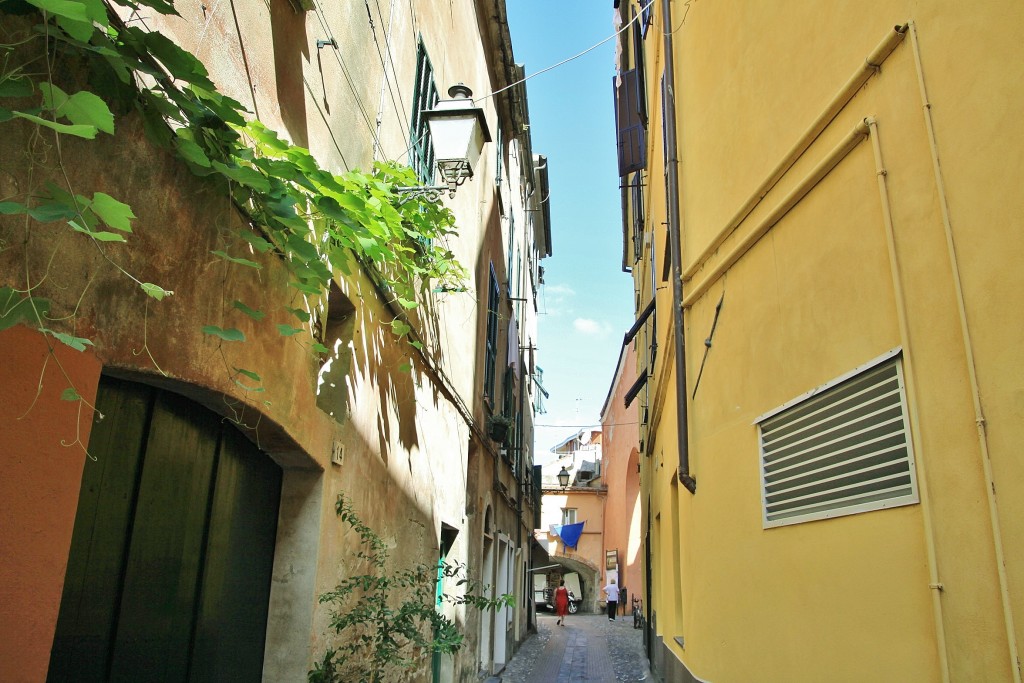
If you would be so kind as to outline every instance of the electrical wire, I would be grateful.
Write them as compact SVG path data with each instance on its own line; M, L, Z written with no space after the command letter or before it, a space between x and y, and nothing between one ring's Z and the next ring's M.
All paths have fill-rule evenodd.
M212 9L207 17L193 53L197 55L200 48L205 38L206 33L210 23L216 12L221 0L216 0ZM203 5L204 14L205 12L205 5Z
M493 91L488 94L478 98L473 98L475 103L487 99L504 91L517 86L537 76L552 70L572 61L594 50L604 44L614 39L627 30L630 26L641 18L642 14L638 12L634 17L624 24L619 30L597 43L578 53L555 64L540 70L506 86ZM641 12L649 7L656 0L649 0L649 2L641 8Z
M352 93L354 100L375 144L379 147L382 147L380 141L376 133L375 127L371 122L370 118L367 113L350 72L340 54L340 49L331 49L335 57ZM336 43L336 39L328 24L320 0L314 0L314 7L321 26L327 37Z
M391 47L387 32L384 30L384 39L389 59L392 65L392 72L395 76L395 87L398 91L398 100L403 104L400 111L396 98L395 91L392 87L391 79L388 75L388 68L377 37L377 33L371 12L368 0L364 0L365 5L376 49L382 68L382 73L394 108L400 121L402 117L402 111L406 108L401 96L401 91L397 83L397 74L391 54ZM399 126L404 140L409 144L409 137L403 127ZM379 17L383 23L383 16L378 0L376 3Z
M405 150L395 157L390 160L395 161L405 156L419 144L429 133L429 129L418 138L410 143L410 146Z
M308 80L303 76L302 80L311 99L316 107L318 112L323 120L327 131L337 151L345 171L352 170L346 159L338 141L331 127L327 114L324 112L312 87Z
M534 424L533 427L554 428L565 428L569 429L576 428L597 428L605 426L626 426L639 424L640 423L635 421L633 422L628 422L608 423L604 424L596 423L571 425L557 424Z

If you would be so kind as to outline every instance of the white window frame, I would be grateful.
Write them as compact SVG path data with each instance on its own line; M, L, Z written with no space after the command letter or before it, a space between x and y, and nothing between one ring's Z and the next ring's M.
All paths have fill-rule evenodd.
M756 418L752 423L758 427L758 439L762 524L765 529L802 523L817 520L846 516L871 511L915 504L919 503L915 458L905 387L902 364L897 358L895 363L906 448L911 493L905 495L853 505L772 520L768 520L764 445L761 424L770 418L825 392L846 381L900 356L903 349L897 347L866 363Z
M562 525L566 525L573 524L577 523L577 508L562 508ZM569 518L571 515L571 521Z

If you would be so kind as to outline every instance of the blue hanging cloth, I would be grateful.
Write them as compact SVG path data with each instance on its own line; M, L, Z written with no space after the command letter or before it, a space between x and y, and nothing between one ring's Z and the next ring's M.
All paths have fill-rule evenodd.
M579 522L579 523L567 525L563 525L561 529L560 535L565 546L568 547L576 548L577 546L583 530L585 522Z

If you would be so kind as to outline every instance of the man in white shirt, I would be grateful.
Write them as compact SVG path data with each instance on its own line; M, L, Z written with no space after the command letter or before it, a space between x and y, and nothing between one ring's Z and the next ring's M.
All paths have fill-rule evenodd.
M619 593L619 589L616 583L616 579L612 578L609 583L603 589L607 596L607 611L609 620L615 620L616 616Z

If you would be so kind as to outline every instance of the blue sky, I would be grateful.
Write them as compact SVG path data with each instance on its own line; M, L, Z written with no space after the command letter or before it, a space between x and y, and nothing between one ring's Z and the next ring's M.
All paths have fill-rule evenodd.
M614 75L615 44L613 39L582 57L527 81L533 151L548 156L551 200L553 256L543 262L546 284L539 299L540 317L538 363L544 370L544 383L551 396L546 402L547 414L536 416L539 425L536 438L536 462L545 462L549 449L573 433L578 426L596 424L614 372L623 335L633 322L632 281L621 269L621 226L611 82ZM528 76L587 49L614 32L612 0L506 0L515 60L524 65Z

